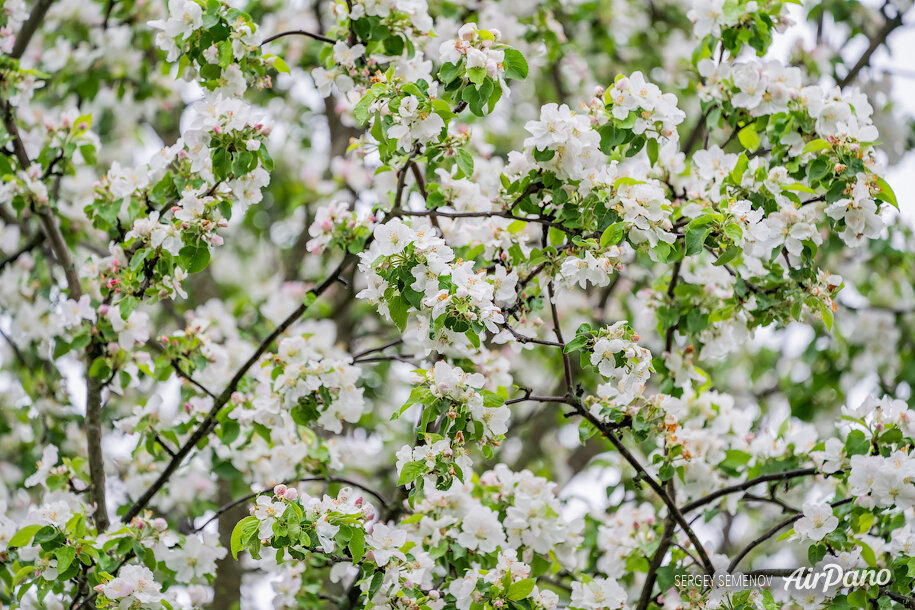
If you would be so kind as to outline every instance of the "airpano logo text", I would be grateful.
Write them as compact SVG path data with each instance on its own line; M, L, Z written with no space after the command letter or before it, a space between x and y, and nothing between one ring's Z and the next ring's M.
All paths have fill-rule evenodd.
M887 585L891 579L891 572L888 568L876 569L845 569L840 564L828 563L815 570L810 568L799 568L784 579L784 590L789 590L826 592L840 587L855 588Z

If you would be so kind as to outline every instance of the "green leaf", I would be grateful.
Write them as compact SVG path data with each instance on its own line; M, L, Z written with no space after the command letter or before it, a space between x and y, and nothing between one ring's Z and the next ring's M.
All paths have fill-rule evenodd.
M741 183L743 175L748 167L748 159L744 153L741 153L734 168L730 173L730 177L733 182L738 185Z
M822 139L814 139L806 144L801 153L802 155L807 153L814 152L827 149L831 150L831 145L826 141Z
M527 226L527 222L523 220L515 220L508 225L507 229L509 233L516 234L523 230Z
M503 65L505 69L505 75L506 79L518 80L522 80L526 78L529 70L528 65L524 57L519 51L507 47L504 51Z
M782 187L783 190L795 191L810 194L816 195L817 193L815 190L803 184L799 183L795 183Z
M441 66L439 73L439 78L443 84L447 85L453 81L458 75L460 66L452 63L446 63Z
M463 173L465 177L470 178L474 171L474 160L470 153L465 149L457 149L455 159L458 167Z
M527 598L533 590L534 586L534 580L529 578L512 583L509 587L506 595L509 600L514 601L518 601Z
M92 114L85 114L79 116L73 123L73 131L74 135L80 135L84 133L90 129L92 125Z
M601 234L599 242L600 247L604 248L619 243L623 235L625 227L624 223L618 222L608 226Z
M190 273L196 273L205 269L210 261L210 254L207 246L199 244L188 245L181 248L178 255L179 259L179 264Z
M252 527L248 524L256 524L258 520L253 516L247 516L238 522L232 532L230 540L230 549L234 559L238 560L238 552L244 548L242 544L242 538L247 527Z
M886 202L899 209L899 207L893 190L883 178L877 177L877 186L879 190L877 198Z
M364 125L367 121L369 117L369 108L375 99L375 92L370 89L359 101L354 108L353 115L356 120L360 125Z
M657 163L659 154L659 145L657 140L653 138L649 138L646 144L646 151L648 155L651 165L655 165Z
M278 72L283 73L290 74L291 72L288 66L284 60L278 56L273 57L273 63L274 67Z
M853 430L847 437L845 445L846 454L849 456L856 455L867 455L870 450L870 443L863 432L859 430Z
M409 462L403 466L397 485L399 486L405 485L413 482L417 478L425 474L427 469L425 461L418 460Z
M405 329L408 316L409 305L403 297L395 293L393 289L389 288L385 293L385 297L392 320L401 331ZM389 297L388 292L391 293Z
M354 563L359 563L364 555L365 544L364 531L360 528L357 527L352 529L352 536L349 542L348 547Z
M753 122L740 129L738 133L738 139L744 148L752 152L758 148L760 144L760 140Z
M9 548L26 546L31 541L34 536L42 527L40 524L32 524L24 527L11 537L7 545Z
M741 248L732 245L727 248L718 258L713 264L716 266L722 266L730 262L735 258L741 253Z
M483 67L475 67L467 70L467 76L471 82L478 85L482 83L484 78L486 78L486 69Z
M67 570L74 560L76 553L75 548L66 546L55 549L55 555L57 559L57 568L59 572L63 572Z
M614 190L618 189L622 186L644 184L645 182L628 176L624 176L617 179L614 183Z
M704 243L711 229L708 225L706 225L688 229L685 236L686 254L688 256L696 255L702 251L704 246Z
M35 565L27 565L22 567L17 571L13 577L13 583L18 585L27 575L35 571Z

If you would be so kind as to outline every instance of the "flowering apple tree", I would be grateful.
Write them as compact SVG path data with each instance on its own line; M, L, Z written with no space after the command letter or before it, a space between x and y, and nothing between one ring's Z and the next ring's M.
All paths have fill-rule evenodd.
M630 608L915 608L915 288L915 241L885 176L906 149L905 122L870 59L904 22L908 1L888 0L878 7L841 0L806 5L780 0L448 0L3 0L0 12L0 390L0 608L388 608L402 610L592 610ZM844 580L819 589L721 576L783 577L826 566L885 571L887 579ZM847 41L867 50L850 58Z

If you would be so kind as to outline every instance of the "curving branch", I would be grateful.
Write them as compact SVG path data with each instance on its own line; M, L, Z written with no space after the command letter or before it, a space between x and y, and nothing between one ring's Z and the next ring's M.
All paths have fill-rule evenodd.
M726 569L732 574L743 558L755 548L776 534L784 528L794 523L803 516L803 512L799 512L780 522L752 541L737 554ZM834 508L852 502L855 498L847 498L830 504Z
M336 44L337 40L315 33L303 30L291 30L289 31L284 31L266 38L260 45L263 45L284 37L291 36L304 36L329 44Z
M667 508L670 515L687 536L695 548L704 569L709 575L714 573L714 567L706 551L674 500L661 485L646 469L621 441L608 424L603 422L595 416L579 401L575 401L574 409L599 430L603 436L609 440L623 457L639 474L640 479L644 480L659 497Z
M274 329L260 344L251 356L236 372L223 391L216 399L212 408L185 443L180 447L159 476L133 505L128 509L123 518L125 522L129 522L145 508L156 494L168 481L195 446L215 429L217 416L228 402L247 372L267 350L279 336L283 333L309 309L311 302L306 300ZM355 260L355 256L348 254L339 264L334 271L309 293L316 298L321 296L328 288L336 283L337 277L347 269Z
M316 482L337 483L349 485L360 489L376 498L385 510L389 507L389 502L378 492L365 485L348 478L331 476L324 477L316 476L311 477L306 477L283 483L288 486L298 483ZM269 488L248 494L222 506L212 516L199 526L193 528L193 532L198 532L204 529L208 524L217 519L226 512L239 505L247 502L262 494L271 493L273 488Z
M848 73L838 84L839 88L844 88L854 82L861 70L868 66L873 55L887 40L890 34L895 30L903 25L903 20L904 12L899 11L893 18L885 18L884 24L871 39L868 47Z
M54 0L37 0L28 18L23 24L22 29L16 37L10 56L15 59L21 58L32 38L37 31L46 14Z
M683 513L687 513L713 502L719 498L733 493L747 490L759 484L767 482L787 480L800 477L817 475L820 472L815 468L811 467L786 471L778 473L773 473L762 475L746 481L717 490L703 497L686 504L682 508Z

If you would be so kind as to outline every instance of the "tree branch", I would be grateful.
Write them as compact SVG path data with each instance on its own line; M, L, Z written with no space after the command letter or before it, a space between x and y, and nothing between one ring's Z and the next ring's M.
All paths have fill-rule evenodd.
M550 305L554 326L554 332L560 345L562 345L561 352L567 393L571 394L573 390L573 383L571 361L569 356L565 351L564 347L565 343L561 331L557 308L555 302L552 276L547 286Z
M868 47L848 73L838 84L839 88L844 88L852 83L857 77L861 70L868 65L872 56L880 46L884 44L891 33L903 24L903 12L899 12L896 16L891 19L886 19L883 26L871 39Z
M625 446L609 426L592 414L582 405L580 401L576 401L574 407L579 414L591 423L610 441L623 457L639 474L640 478L644 480L659 497L666 506L670 514L692 543L701 560L703 567L708 574L713 574L715 570L707 553L695 533L685 519L682 512L676 505L675 501L644 467L632 453Z
M310 32L303 30L291 30L289 31L285 31L271 36L263 40L261 44L262 46L275 40L288 36L304 36L329 44L334 44L339 41L319 34Z
M287 486L299 483L316 482L337 483L349 485L360 489L376 498L382 506L382 508L387 508L389 505L388 501L378 492L362 484L347 478L330 476L326 477L315 476L311 477L306 477L284 483ZM271 488L251 493L220 507L212 516L199 526L192 529L195 533L201 531L210 523L232 508L248 501L260 495L267 493L272 493L272 486Z
M799 512L775 525L743 548L739 554L732 560L727 569L728 573L733 573L741 560L755 548L779 532L779 531L795 522L803 516L803 512ZM830 504L834 508L852 502L854 498L847 498Z
M37 0L31 13L17 36L10 56L15 59L20 59L25 51L32 38L38 29L53 1L54 0Z
M817 468L804 468L776 473L762 475L746 481L717 490L703 497L686 504L682 508L683 513L687 513L711 503L719 498L733 493L747 490L761 483L785 480L806 476L810 476L818 474Z
M247 372L276 339L307 311L310 305L310 301L305 301L275 328L263 341L243 365L238 369L221 394L216 398L213 406L205 418L197 427L189 438L178 450L157 479L129 509L124 516L124 521L128 522L147 506L156 493L165 485L193 448L215 428L217 415L228 402ZM331 274L310 292L316 299L336 282L336 277L355 261L355 256L348 254Z

